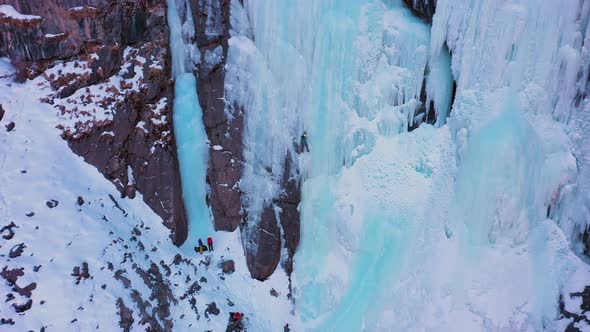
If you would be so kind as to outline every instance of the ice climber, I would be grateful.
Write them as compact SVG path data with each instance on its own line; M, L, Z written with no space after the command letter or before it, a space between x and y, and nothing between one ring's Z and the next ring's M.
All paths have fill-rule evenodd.
M289 323L285 324L284 328L284 332L290 332L289 324L287 324Z
M204 247L203 243L201 239L198 240L199 246L199 253L202 254L203 252L203 247Z
M307 135L305 131L301 137L300 141L301 147L301 151L304 152L305 148L309 153L309 147L307 141Z
M228 325L226 332L230 332L243 331L244 327L242 323L243 314L239 312L230 312L230 317Z
M207 241L208 245L208 250L212 252L213 250L213 241L211 237L208 237Z

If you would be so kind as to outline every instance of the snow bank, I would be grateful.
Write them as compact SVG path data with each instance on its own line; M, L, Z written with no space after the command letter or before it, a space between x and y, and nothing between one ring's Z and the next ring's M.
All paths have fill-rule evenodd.
M4 4L5 5L0 5L0 15L2 15L8 18L21 21L36 21L44 19L40 16L32 15L25 15L18 12L14 7L10 5Z

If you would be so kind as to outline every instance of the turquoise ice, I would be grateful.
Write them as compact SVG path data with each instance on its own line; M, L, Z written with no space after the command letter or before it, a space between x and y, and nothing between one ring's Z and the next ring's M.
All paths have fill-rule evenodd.
M173 72L175 80L175 92L173 108L173 123L177 149L181 180L183 200L188 220L189 236L187 242L189 246L193 246L198 238L204 239L210 235L213 230L209 210L206 201L207 186L206 179L208 156L208 141L202 120L202 111L198 100L196 79L193 73L194 66L191 54L193 46L190 42L194 33L194 27L188 1L184 0L168 0L168 18L170 31Z

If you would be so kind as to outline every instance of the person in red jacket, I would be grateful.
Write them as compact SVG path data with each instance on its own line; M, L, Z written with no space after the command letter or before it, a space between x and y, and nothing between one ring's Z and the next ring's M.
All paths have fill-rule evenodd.
M211 237L208 237L207 241L208 245L208 250L212 252L213 250L213 241Z
M289 324L287 324L289 323L285 324L284 328L284 332L290 332Z

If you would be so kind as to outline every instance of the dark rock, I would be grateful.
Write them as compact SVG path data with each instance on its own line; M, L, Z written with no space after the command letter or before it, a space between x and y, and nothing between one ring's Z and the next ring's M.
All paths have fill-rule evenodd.
M432 19L436 9L437 0L402 0L406 5L413 13L415 15L423 19L428 23L432 23Z
M87 279L91 277L89 271L88 263L84 262L83 262L81 266L75 266L71 275L76 277L76 284L79 284L82 279Z
M114 277L115 279L121 281L125 288L129 288L131 285L131 281L122 274L126 273L126 270L122 269L124 270L117 270L114 275Z
M34 212L30 212L25 214L27 217L31 217L35 215L35 213Z
M235 272L235 265L233 260L225 260L220 263L221 268L224 273L231 273Z
M0 271L0 276L2 276L7 282L10 286L11 286L15 285L18 278L19 277L24 275L24 268L19 268L9 269L5 266L1 272Z
M219 315L220 311L217 307L215 302L211 302L213 303L207 304L207 308L205 311L206 316L208 315L206 314Z
M273 273L277 266L280 258L281 244L280 233L273 206L264 207L259 225L259 231L253 234L245 241L249 244L245 246L246 250L246 260L251 276L257 280L264 281ZM257 250L249 249L251 248L257 248Z
M423 123L431 124L434 125L437 121L437 111L432 100L428 101L427 90L427 85L428 77L430 74L430 68L428 64L425 69L419 100L420 102L415 109L413 119L408 125L407 129L410 132L418 128ZM456 93L456 81L453 80L451 88L452 92L450 103L448 108L445 113L450 114L452 106L453 105ZM446 44L442 48L441 52L450 52Z
M178 300L174 297L169 283L164 278L156 264L152 262L149 269L145 270L145 271L139 267L135 267L135 272L142 278L145 284L151 291L149 299L156 301L156 305L151 311L151 317L157 317L159 321L163 322L165 326L163 329L167 329L172 327L172 321L170 318L170 304L178 304ZM139 305L137 298L133 300ZM140 307L140 314L141 316L143 311Z
M4 319L6 318L0 318L0 325L14 325L15 323L12 318Z
M85 202L82 196L78 196L77 199L77 204L80 206L84 205Z
M579 237L583 246L584 250L583 251L585 255L590 257L590 226L584 229L584 232L579 233Z
M15 122L11 122L9 123L5 126L5 127L8 132L12 132L10 131L14 130L15 126Z
M570 312L565 309L565 304L563 300L563 296L560 294L559 303L559 307L561 316L568 319L573 319L567 327L565 331L570 332L578 332L580 331L575 325L583 320L586 324L590 325L590 320L584 313L590 311L590 286L586 286L583 291L579 292L570 293L569 295L572 299L577 297L581 298L581 302L579 310L579 313Z
M12 293L8 293L6 296L6 298L5 302L8 302L14 299L15 299L15 297Z
M43 265L37 265L39 266L34 266L33 269L34 272L38 272L42 266Z
M202 64L197 69L199 102L203 111L203 121L211 146L219 145L223 148L219 150L209 149L210 156L207 173L207 180L210 186L210 192L207 198L212 211L216 230L234 231L241 222L241 192L237 185L241 177L243 160L242 149L243 113L240 107L226 107L225 100L224 91L225 72L224 68L228 52L230 1L213 1L191 0L191 4L195 31L196 42L201 54ZM218 64L209 64L204 60L206 55L211 52L220 52L221 60ZM228 112L232 118L230 122L227 116Z
M30 309L32 305L32 299L29 299L26 303L22 304L18 304L14 303L12 305L17 313L21 313L26 311Z
M21 256L21 255L26 247L26 246L23 242L12 247L9 253L9 257L11 258L15 258Z
M9 225L3 226L0 230L0 234L2 234L2 238L6 240L9 240L13 238L15 234L13 228L17 228L18 227L12 221Z
M227 303L229 307L233 307L234 306L234 302L230 301L232 300L226 299L227 301Z
M119 310L119 315L120 319L119 321L119 325L123 330L127 332L130 331L134 321L133 316L133 311L126 307L123 300L119 297L117 300L117 307Z
M37 284L33 282L26 286L27 287L22 288L15 284L12 289L14 291L18 293L19 295L29 297L27 298L31 298L33 289L36 289Z
M0 120L1 122L4 116L5 112L5 111L0 103Z
M140 318L139 323L141 325L150 325L145 328L146 331L172 331L172 321L166 317L161 317L161 312L157 311L153 312L150 302L144 301L141 297L140 293L136 290L132 290L130 295L132 299L135 303L138 309ZM159 320L154 317L158 314L160 314L160 319L164 325L163 327ZM148 313L148 308L150 310Z
M50 208L54 208L58 206L59 204L60 203L56 200L52 199L48 201L47 200L46 205Z
M203 277L202 277L198 280L203 283L207 283L207 278Z
M82 266L80 273L80 277L83 278L88 278L90 277L88 263L83 261Z
M273 287L270 291L270 295L274 297L278 297L279 294L278 293Z

